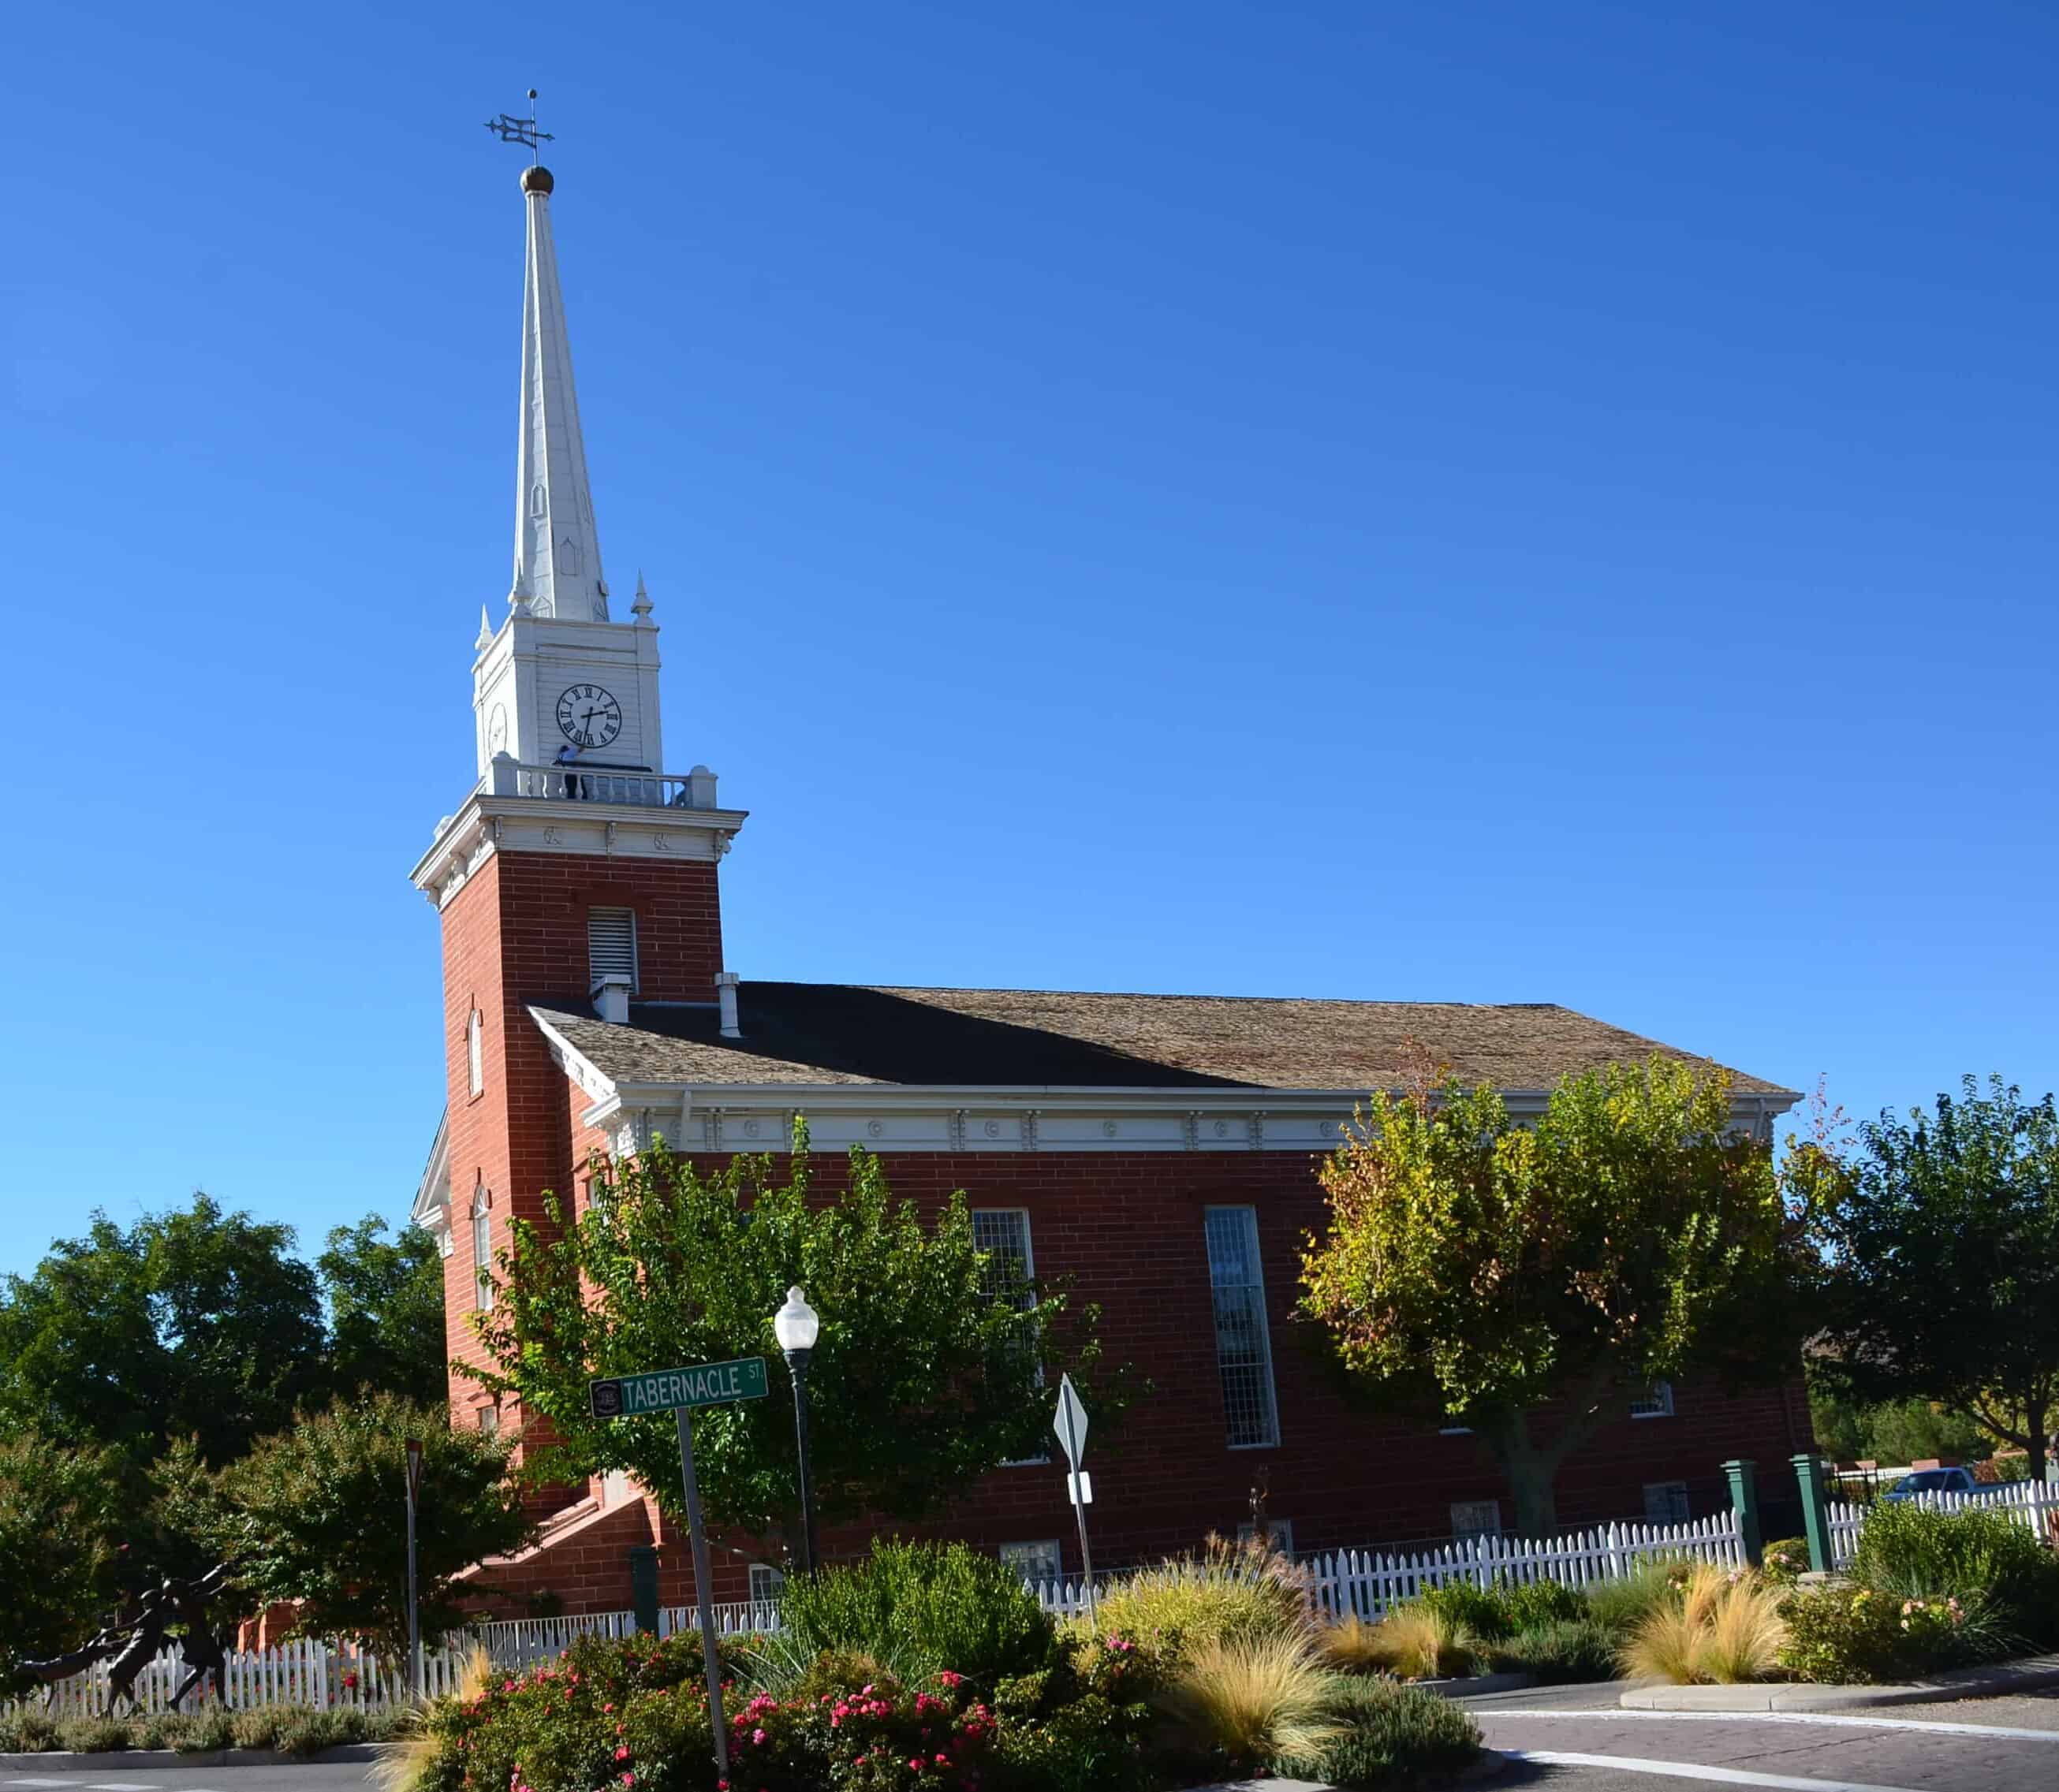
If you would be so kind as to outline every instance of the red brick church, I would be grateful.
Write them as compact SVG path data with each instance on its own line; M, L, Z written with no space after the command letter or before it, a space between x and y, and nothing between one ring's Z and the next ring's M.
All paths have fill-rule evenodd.
M1156 1385L1126 1419L1122 1472L1100 1477L1093 1514L1097 1566L1182 1548L1238 1525L1262 1469L1281 1540L1301 1551L1496 1530L1509 1513L1497 1473L1470 1436L1377 1423L1344 1410L1302 1352L1281 1348L1303 1234L1322 1218L1314 1166L1369 1087L1396 1083L1413 1039L1466 1077L1492 1080L1519 1113L1567 1072L1671 1048L1560 1007L827 985L739 977L723 955L719 870L746 821L704 766L669 772L661 732L658 628L641 582L622 618L602 570L552 233L548 170L524 173L527 234L514 574L503 617L482 620L473 666L476 780L412 874L442 919L448 1103L413 1212L441 1244L451 1356L476 1356L468 1324L512 1215L540 1216L544 1190L572 1191L590 1151L632 1154L656 1138L718 1165L733 1152L783 1150L795 1115L806 1115L826 1173L852 1142L882 1154L894 1191L933 1202L967 1190L982 1243L1101 1303L1107 1348ZM1633 1403L1567 1465L1559 1496L1566 1522L1707 1512L1722 1504L1721 1460L1754 1456L1766 1474L1811 1441L1799 1388L1733 1399L1709 1388L1660 1386ZM687 1552L634 1484L605 1476L552 1512L540 1545L490 1578L513 1596L554 1595L568 1610L627 1609L655 1545L665 1603L691 1596ZM1060 1463L1002 1468L968 1488L946 1528L1035 1571L1078 1568ZM1793 1092L1739 1075L1738 1120L1765 1138ZM454 1422L496 1430L523 1420L453 1376ZM718 1598L746 1595L745 1568L718 1568Z

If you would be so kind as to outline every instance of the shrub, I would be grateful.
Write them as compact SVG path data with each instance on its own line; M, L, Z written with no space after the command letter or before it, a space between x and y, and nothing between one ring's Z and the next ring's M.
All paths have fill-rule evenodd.
M1779 1659L1798 1678L1829 1684L1890 1682L1938 1670L1994 1659L2013 1651L2017 1639L1985 1600L1900 1599L1870 1587L1842 1584L1790 1595L1782 1607L1787 1635Z
M1353 1612L1323 1627L1316 1635L1316 1648L1324 1663L1340 1672L1360 1675L1384 1671L1390 1667L1387 1640L1381 1636L1380 1625L1364 1622Z
M1762 1552L1761 1575L1770 1583L1777 1585L1791 1585L1802 1573L1809 1571L1810 1559L1806 1538L1796 1537L1781 1540L1765 1545Z
M58 1748L76 1752L101 1752L126 1750L130 1745L129 1723L125 1719L110 1715L78 1718L61 1721L57 1728Z
M1677 1683L1737 1683L1764 1679L1778 1665L1786 1635L1778 1593L1747 1571L1726 1571L1699 1564L1683 1577L1676 1595L1658 1603L1639 1623L1618 1651L1622 1667L1634 1677L1659 1679Z
M1314 1627L1311 1576L1260 1543L1233 1544L1212 1536L1202 1553L1138 1571L1113 1584L1097 1602L1103 1628L1139 1639L1160 1638L1174 1646L1253 1638L1288 1632L1306 1635Z
M1229 1767L1240 1772L1264 1769L1279 1758L1312 1757L1336 1734L1328 1715L1333 1691L1308 1635L1297 1631L1276 1631L1268 1635L1217 1639L1192 1648L1178 1676L1163 1697L1165 1707L1190 1738L1221 1756Z
M1520 1585L1498 1587L1495 1592L1511 1634L1551 1624L1578 1623L1591 1618L1591 1606L1587 1595L1579 1589L1546 1579Z
M0 1738L10 1752L42 1752L57 1746L58 1726L56 1720L46 1711L32 1707L18 1710L11 1718L0 1718Z
M913 1678L946 1670L967 1675L990 1690L1002 1677L1035 1671L1056 1659L1055 1626L1014 1570L962 1544L879 1541L865 1562L789 1582L782 1599L783 1627L804 1648L866 1651L894 1661Z
M1332 1715L1339 1732L1311 1757L1284 1758L1280 1764L1281 1772L1351 1789L1412 1783L1425 1776L1454 1774L1476 1758L1481 1734L1472 1718L1459 1706L1423 1689L1374 1680L1347 1682L1336 1696Z
M1500 1593L1460 1580L1430 1589L1420 1595L1416 1603L1448 1619L1455 1628L1485 1641L1498 1641L1511 1633L1514 1627Z
M1412 1601L1393 1607L1376 1628L1376 1642L1385 1654L1384 1665L1392 1672L1406 1679L1437 1679L1471 1673L1479 1647L1477 1639L1449 1614L1423 1601Z
M1949 1513L1910 1502L1880 1506L1870 1513L1859 1536L1850 1569L1852 1579L1884 1595L1926 1601L1956 1599L1966 1606L1979 1600L1991 1607L2000 1623L2017 1625L2040 1643L2059 1635L2059 1567L2030 1529L2008 1513L1973 1508Z
M181 1754L211 1753L225 1750L233 1745L233 1715L223 1707L211 1706L190 1717L172 1738L169 1746Z
M1647 1563L1627 1576L1591 1584L1585 1590L1591 1618L1615 1635L1627 1640L1653 1612L1677 1600L1679 1564Z
M1617 1674L1617 1640L1612 1633L1590 1619L1554 1620L1526 1627L1488 1651L1489 1663L1495 1671L1531 1674L1543 1683L1570 1683L1612 1679Z

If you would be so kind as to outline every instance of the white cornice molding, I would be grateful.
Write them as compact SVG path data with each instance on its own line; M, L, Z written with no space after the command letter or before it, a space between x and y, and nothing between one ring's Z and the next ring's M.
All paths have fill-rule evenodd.
M411 880L438 908L446 905L485 859L498 850L561 853L618 858L719 862L749 815L746 811L488 795L476 788L455 815L444 821L431 847L410 872Z

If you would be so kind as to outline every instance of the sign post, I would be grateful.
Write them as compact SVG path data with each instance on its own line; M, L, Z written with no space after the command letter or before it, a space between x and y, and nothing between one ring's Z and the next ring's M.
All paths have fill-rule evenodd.
M714 1757L719 1778L727 1781L729 1771L727 1724L723 1705L716 1631L711 1592L711 1564L698 1488L692 1448L691 1413L694 1409L764 1397L768 1391L765 1359L755 1357L591 1381L589 1389L591 1410L596 1418L608 1419L673 1411L675 1419L713 1735Z
M1092 1497L1090 1480L1081 1467L1088 1425L1087 1414L1068 1373L1061 1380L1053 1426L1069 1464L1067 1483L1077 1520L1090 1627L1097 1629L1097 1615L1085 1509Z
M407 1593L410 1683L412 1691L419 1698L423 1691L422 1645L419 1629L416 1512L423 1462L423 1443L418 1439L406 1440L406 1502Z

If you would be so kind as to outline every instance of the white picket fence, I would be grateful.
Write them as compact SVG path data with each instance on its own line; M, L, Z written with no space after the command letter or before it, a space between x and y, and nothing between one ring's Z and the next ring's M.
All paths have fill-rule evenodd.
M1384 1552L1351 1550L1300 1556L1296 1563L1313 1575L1316 1604L1326 1618L1352 1615L1371 1622L1394 1605L1435 1587L1461 1582L1482 1587L1546 1580L1574 1587L1627 1576L1647 1561L1705 1560L1726 1566L1742 1566L1745 1552L1734 1512L1673 1524L1619 1523L1541 1542L1486 1535L1420 1552ZM1083 1579L1044 1582L1035 1588L1045 1609L1063 1617L1085 1614L1087 1607ZM1121 1578L1113 1574L1096 1576L1100 1583Z
M1932 1509L1950 1512L1975 1509L1998 1511L2021 1520L2049 1545L2059 1548L2059 1483L2025 1481L2005 1483L1973 1493L1921 1493L1914 1496L1914 1503ZM1834 1566L1842 1568L1852 1560L1869 1506L1834 1500L1827 1504L1828 1526Z
M494 1621L472 1627L467 1633L482 1641L497 1664L518 1666L560 1655L576 1637L590 1635L618 1639L635 1635L639 1627L634 1611L621 1611L536 1619ZM717 1602L713 1607L718 1635L734 1635L778 1629L777 1601ZM699 1619L695 1606L660 1607L658 1635L698 1631Z
M395 1708L411 1703L404 1663L390 1665L372 1653L337 1643L302 1639L259 1651L238 1651L228 1653L226 1682L217 1687L211 1679L185 1700L181 1708L189 1713L217 1699L237 1709L271 1703L376 1711ZM18 1702L19 1708L43 1707L58 1718L104 1715L110 1709L107 1668L105 1663ZM140 1671L133 1684L137 1704L145 1714L163 1713L189 1671L173 1645ZM460 1640L456 1647L424 1651L424 1688L434 1697L454 1691L472 1646Z

